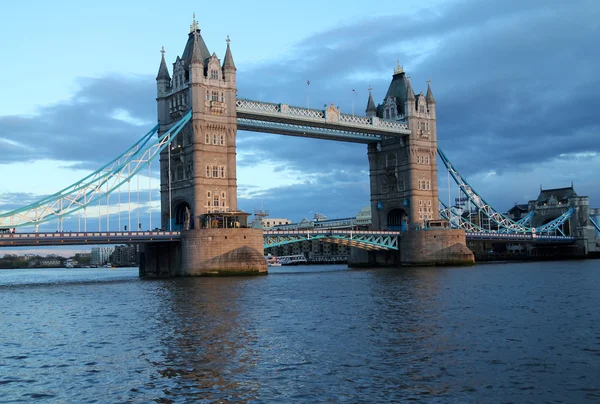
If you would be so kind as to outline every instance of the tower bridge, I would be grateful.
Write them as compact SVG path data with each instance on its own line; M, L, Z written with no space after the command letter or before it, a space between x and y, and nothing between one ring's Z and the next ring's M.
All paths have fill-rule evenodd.
M394 70L389 87L382 103L376 105L370 90L364 116L346 114L333 104L318 110L285 104L237 98L237 71L228 37L223 61L209 51L194 18L182 55L176 57L170 72L163 49L156 80L158 125L110 162L78 182L34 203L0 215L0 229L19 228L19 233L0 233L0 246L17 245L132 242L144 244L140 272L143 276L224 274L241 272L254 274L265 273L264 247L304 241L311 237L310 232L272 234L248 227L248 214L237 207L236 140L238 130L244 130L365 144L370 174L371 226L365 233L327 230L311 235L330 243L340 243L353 247L350 260L353 264L420 265L473 262L473 254L466 246L466 239L526 239L535 242L572 243L584 255L595 247L594 229L587 212L585 199L562 198L554 210L535 208L548 213L543 223L537 224L537 216L515 220L497 211L471 187L437 145L437 106L429 80L426 92L415 93L410 78L399 64ZM160 167L160 231L132 231L131 185L147 168L150 178L152 162L157 160ZM460 197L475 208L478 220L457 207L446 206L439 200L437 178L438 155L459 189ZM110 212L118 217L118 226L121 231L123 212L127 214L127 231L110 232ZM87 215L98 206L97 232L89 232ZM78 217L78 232L64 232L63 219ZM38 233L38 226L49 221L58 222L56 233ZM128 196L126 208L122 209L121 191ZM117 199L118 213L108 203ZM22 233L27 227L36 229L33 233ZM102 211L107 225L102 229Z

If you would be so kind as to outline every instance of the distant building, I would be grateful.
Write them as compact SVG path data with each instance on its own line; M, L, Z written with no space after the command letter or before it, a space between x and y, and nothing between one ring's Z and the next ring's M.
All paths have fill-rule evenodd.
M113 252L110 257L110 261L113 265L118 266L137 266L139 263L138 258L138 254L139 250L137 245L123 245L115 247Z
M509 218L515 221L519 220L528 214L529 210L529 205L527 204L516 204L507 212Z
M103 265L109 262L110 257L114 250L114 247L95 247L91 251L90 265Z
M284 218L263 218L261 221L262 228L265 229L270 229L275 226L279 226L289 224L292 222L288 219Z

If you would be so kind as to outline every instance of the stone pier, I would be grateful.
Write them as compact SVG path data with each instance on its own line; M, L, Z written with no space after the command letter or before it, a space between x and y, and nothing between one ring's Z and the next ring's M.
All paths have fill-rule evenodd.
M401 233L401 237L399 241L399 251L367 251L354 248L351 251L348 264L351 267L388 267L411 266L440 266L471 265L475 263L474 255L470 249L466 247L466 236L463 230L442 228L438 229L418 230L409 230Z
M267 265L264 256L264 245L262 229L240 228L227 229L219 228L217 229L195 229L181 232L182 238L180 243L163 243L147 244L143 246L140 259L140 276L145 278L179 276L244 276L267 275Z

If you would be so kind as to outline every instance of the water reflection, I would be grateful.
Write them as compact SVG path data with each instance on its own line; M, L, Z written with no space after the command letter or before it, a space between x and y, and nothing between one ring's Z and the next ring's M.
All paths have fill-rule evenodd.
M241 312L239 306L248 283L253 283L253 279L229 278L222 279L210 278L193 278L168 281L161 283L161 314L165 319L165 329L169 330L161 339L164 351L164 361L155 364L161 377L170 380L163 389L167 397L185 397L193 399L245 402L255 397L260 386L257 380L242 378L254 364L256 355L253 349L258 337L240 316ZM153 385L161 381L152 381Z

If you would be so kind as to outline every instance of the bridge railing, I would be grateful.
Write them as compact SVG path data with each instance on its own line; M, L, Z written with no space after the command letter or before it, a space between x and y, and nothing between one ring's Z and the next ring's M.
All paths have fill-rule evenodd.
M407 123L402 122L385 120L375 117L370 117L347 114L343 114L338 108L332 106L323 110L319 109L312 109L292 106L244 99L238 99L236 102L236 111L250 113L258 115L275 117L322 123L333 124L356 128L367 128L371 129L375 128L382 131L389 132L407 134L409 133L409 127Z
M115 237L124 237L122 238L133 237L166 236L177 237L181 236L179 231L143 231L135 232L124 231L122 232L51 232L45 233L41 232L35 233L0 233L0 239L41 239L60 238L64 239L73 238L83 238L100 237L104 238Z

